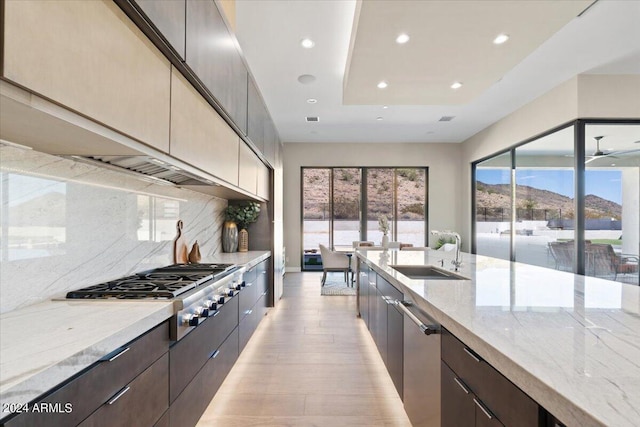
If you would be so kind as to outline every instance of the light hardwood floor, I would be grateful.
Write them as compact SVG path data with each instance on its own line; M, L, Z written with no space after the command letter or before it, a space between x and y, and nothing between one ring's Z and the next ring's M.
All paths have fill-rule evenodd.
M411 426L398 395L363 321L356 317L356 296L320 296L320 273L288 273L285 278L284 294L276 308L272 309L261 323L223 384L198 423L198 427L223 426Z

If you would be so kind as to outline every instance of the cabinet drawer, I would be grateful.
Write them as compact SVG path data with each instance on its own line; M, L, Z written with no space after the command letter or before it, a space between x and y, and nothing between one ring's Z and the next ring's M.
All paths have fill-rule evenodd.
M26 413L10 420L5 425L9 427L23 426L28 427L51 427L76 425L87 417L165 353L169 347L169 329L167 321L137 339L111 353L98 362L45 397L35 401L39 403L72 403L73 410L69 413Z
M530 427L538 427L539 405L528 396L463 343L443 328L442 333L442 359L471 389L490 409L505 426Z
M257 294L258 292L258 297L263 294L268 290L269 285L268 270L268 266L269 260L265 260L256 266L256 275L257 273L256 282L258 285Z
M102 406L80 425L80 427L90 427L131 426L135 425L144 426L151 426L160 419L162 415L168 408L168 387L169 383L168 368L169 354L165 354L129 384L107 400Z
M248 283L252 283L256 281L257 270L257 266L255 266L243 273L243 279L248 285Z
M259 296L258 293L258 285L254 282L246 282L245 287L241 290L238 296L239 302L239 320L241 321L249 312L255 304Z
M231 369L238 357L238 331L236 327L225 341L217 353L212 356L191 382L172 404L169 410L170 414L170 427L188 427L195 426L197 422Z
M170 351L170 373L171 381L169 395L169 401L173 402L220 345L228 335L236 326L238 322L238 296L229 300L219 309L218 314L209 318L173 346Z
M239 352L243 352L242 351L251 337L257 326L258 320L258 316L257 307L253 307L250 311L239 324L238 328L239 338Z
M377 287L380 293L386 297L388 297L393 300L398 300L403 301L403 294L387 281L380 276L377 276Z

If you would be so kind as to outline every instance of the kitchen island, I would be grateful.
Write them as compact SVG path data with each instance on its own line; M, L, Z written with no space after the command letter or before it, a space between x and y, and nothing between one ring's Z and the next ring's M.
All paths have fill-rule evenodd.
M462 268L456 273L470 280L412 279L396 271L392 266L412 266L431 265L450 270L452 254L438 251L385 251L359 249L357 258L405 295L404 299L410 301L435 320L560 421L569 426L638 426L640 416L640 287L476 255L462 254Z
M42 395L100 361L115 350L160 325L175 314L174 300L124 300L120 299L102 300L64 300L64 294L58 298L5 313L0 316L0 403L4 409L0 415L1 419ZM270 251L252 251L243 253L221 254L206 258L203 262L218 263L232 263L249 269L270 258ZM169 337L168 333L159 338L169 346Z

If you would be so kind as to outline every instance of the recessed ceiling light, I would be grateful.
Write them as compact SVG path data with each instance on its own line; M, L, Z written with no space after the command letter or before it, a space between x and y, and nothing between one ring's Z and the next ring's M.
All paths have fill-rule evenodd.
M386 105L385 105L381 108L386 109L390 108Z
M506 34L499 34L493 41L494 44L499 45L504 43L509 40L509 36Z
M315 46L315 42L309 38L303 38L300 42L301 46L304 48L309 49L314 47Z
M617 164L613 163L612 162L611 166L615 166Z
M382 121L383 119L383 117L380 117L380 116L375 119L378 121Z
M383 89L387 87L388 85L389 84L385 81L380 81L377 85L377 86L379 89Z
M301 84L309 84L315 81L316 79L316 77L312 75L308 74L302 74L304 75L300 75L297 79Z
M453 83L450 87L453 89L458 89L464 85L460 82L457 81Z
M400 44L404 44L408 42L410 40L410 36L409 35L405 33L402 33L398 35L396 39L396 43Z
M311 98L307 99L306 102L310 104L314 104L318 102L317 99Z

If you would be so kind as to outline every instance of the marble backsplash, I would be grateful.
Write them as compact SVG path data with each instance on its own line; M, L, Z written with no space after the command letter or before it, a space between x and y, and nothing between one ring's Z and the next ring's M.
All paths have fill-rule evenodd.
M189 248L197 239L203 258L221 252L220 238L226 200L180 188L148 182L131 175L29 150L0 144L0 198L2 202L0 216L0 312L6 312L52 298L64 296L67 291L113 279L137 272L170 264L177 219L182 219Z

